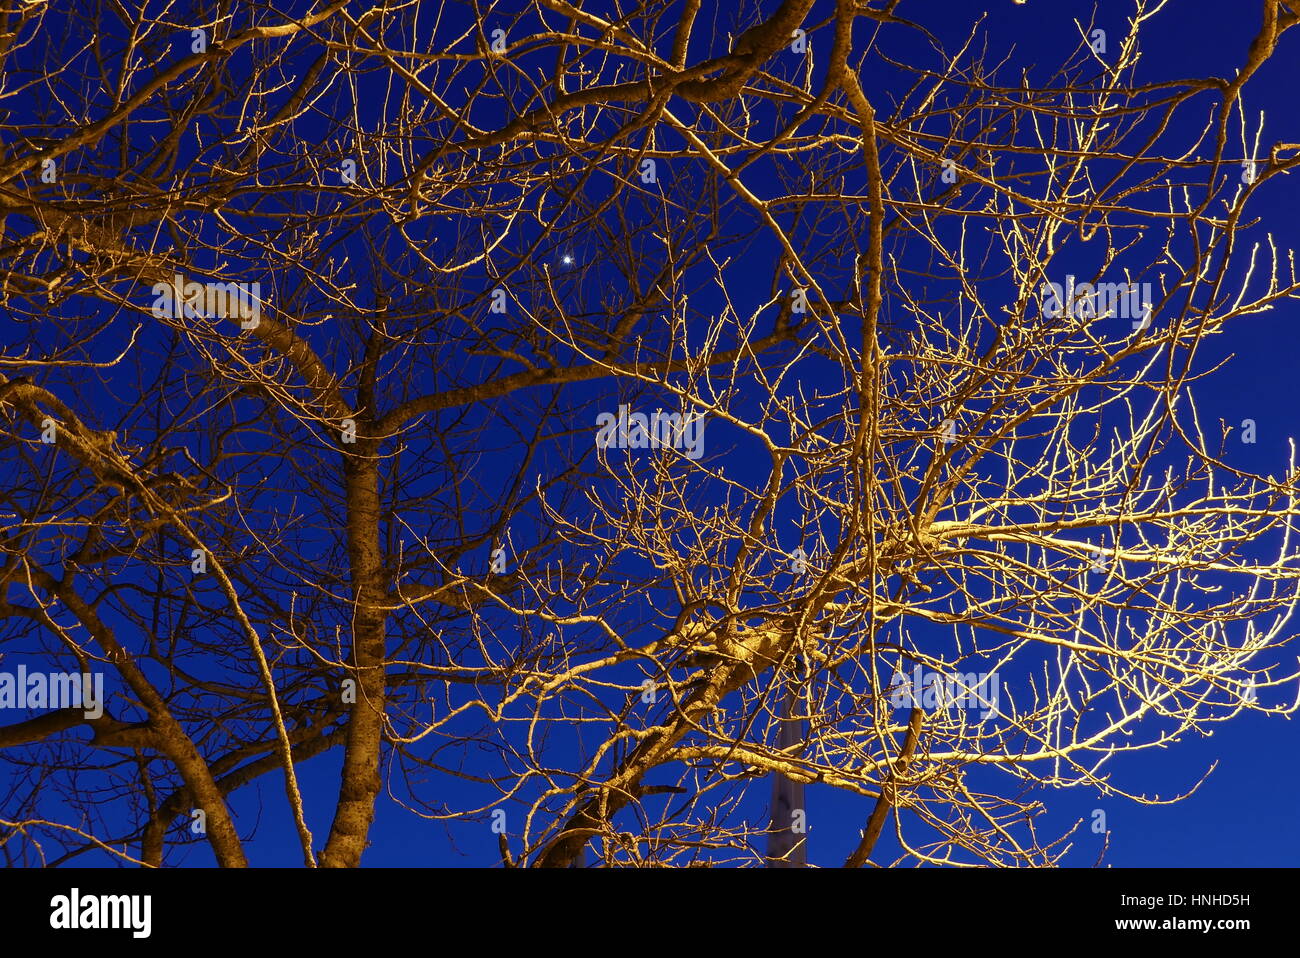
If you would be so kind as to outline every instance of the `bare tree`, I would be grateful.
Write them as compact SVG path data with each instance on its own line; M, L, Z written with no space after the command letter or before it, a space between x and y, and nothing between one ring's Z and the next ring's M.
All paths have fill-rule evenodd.
M980 24L953 50L899 3L642 4L615 14L539 0L517 15L481 5L318 2L309 13L207 5L191 20L121 2L59 12L41 0L1 12L0 291L7 313L1 396L4 666L107 679L102 711L47 699L0 729L9 776L1 815L10 863L62 863L92 850L158 867L205 841L220 865L243 866L251 825L231 811L238 790L270 773L282 782L287 810L263 827L295 830L306 865L360 865L378 802L399 802L431 821L493 829L505 866L797 863L806 854L806 808L765 817L771 779L861 796L863 838L844 863L1057 864L1070 846L1035 826L1044 794L1072 784L1125 795L1102 766L1115 755L1169 744L1247 711L1290 714L1285 645L1297 600L1295 455L1266 477L1243 468L1236 425L1215 428L1199 397L1219 363L1218 337L1300 291L1292 262L1247 210L1257 191L1295 167L1298 143L1268 142L1245 102L1250 80L1299 18L1290 3L1264 0L1262 28L1235 78L1145 82L1137 71L1140 33L1160 29L1166 3L1138 0L1126 21L1081 23L1057 72L1041 78L996 62ZM305 791L301 764L334 749L343 760L329 796Z

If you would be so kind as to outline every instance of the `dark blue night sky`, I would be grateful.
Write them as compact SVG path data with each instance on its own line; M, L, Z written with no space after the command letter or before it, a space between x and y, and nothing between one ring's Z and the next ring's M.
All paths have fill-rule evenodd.
M390 409L559 361L574 365L605 360L592 330L616 339L622 357L701 342L716 317L751 316L788 284L780 245L673 121L654 125L658 181L647 190L630 159L580 165L551 140L511 149L452 150L465 128L500 130L556 65L536 16L499 7L487 25L507 24L514 66L485 81L474 66L448 65L436 93L457 104L481 81L485 91L456 123L415 99L378 56L362 58L303 103L288 103L294 82L320 68L324 37L258 41L156 91L155 99L87 147L59 154L59 179L43 182L39 164L0 179L10 211L0 208L0 374L32 377L95 429L112 431L158 474L202 475L239 495L192 520L199 535L216 537L292 709L336 694L341 671L284 639L293 631L326 659L347 645L350 615L337 429L268 407L252 368L213 384L203 350L226 347L148 317L154 264L118 259L114 282L89 283L99 255L31 240L40 229L104 228L104 209L131 209L127 197L184 183L168 222L112 225L136 249L184 251L191 272L259 285L275 323L289 316L356 406ZM596 559L582 543L598 524L584 496L616 503L625 494L593 454L593 435L621 409L687 411L670 385L594 377L425 409L383 438L382 497L404 505L380 524L386 571L417 584L488 574L496 544L544 569ZM3 411L1 527L7 557L22 551L55 575L82 561L102 614L209 758L272 733L254 661L214 575L191 576L189 541L171 529L132 533L145 513L124 511L66 454L54 461L14 406ZM1104 765L1114 789L1177 803L1144 804L1086 787L1040 787L980 768L967 785L1046 806L1034 825L1047 843L1081 822L1059 863L1080 866L1293 866L1300 861L1300 742L1295 717L1245 713L1164 747L1116 755ZM399 756L386 748L364 866L499 866L491 813L528 737L524 711L497 737L486 714L470 710ZM1224 442L1232 467L1281 478L1299 428L1300 305L1294 297L1234 322L1196 351L1195 415L1217 451L1220 423L1256 422L1256 443ZM109 4L76 13L51 8L6 57L0 107L0 173L109 115L120 92L81 78L121 50L129 31ZM1118 47L1135 12L1129 1L903 2L891 6L952 54L969 42L998 81L1054 90L1090 19ZM139 825L143 799L131 749L93 749L83 726L40 743L0 748L0 819L82 823L88 800L98 818L93 831L118 847ZM1260 30L1260 4L1170 0L1143 25L1135 102L1160 103L1159 85L1215 76L1230 84ZM773 200L772 212L819 262L819 280L838 303L852 298L854 253L866 247L870 218L860 152L828 140L816 173L853 197L792 212ZM421 671L447 667L442 629L472 658L479 636L445 609L424 620L405 609L388 631L393 732L407 736L466 695ZM944 64L919 30L862 17L854 24L854 59L877 40L860 80L883 123L901 101L915 107L916 68L942 79ZM634 644L672 625L681 599L645 556L619 555L601 568L600 602ZM304 862L281 773L274 767L228 797L250 865L297 867ZM1284 35L1242 94L1251 134L1300 152L1300 28ZM889 231L881 335L897 354L914 331L896 276L912 277L906 294L937 309L959 279L905 229ZM1249 204L1226 283L1245 283L1253 244L1266 270L1270 237L1284 259L1300 239L1300 191L1289 171L1264 181ZM806 787L809 865L838 867L856 844L874 802L823 783ZM46 620L7 607L34 603L12 561L0 630L0 669L77 669ZM613 687L547 703L543 754L567 773L603 739L592 719L627 698ZM753 488L767 483L768 455L750 433L716 417L705 427L698 464ZM1186 182L1204 181L1212 134L1192 149L1222 100L1209 88L1181 107L1149 153L1167 159L1187 149ZM297 764L306 822L319 852L335 814L344 749L335 747ZM691 64L727 53L730 36L778 8L774 0L733 7L705 2L685 58ZM760 199L810 190L805 153L750 155L724 154ZM135 89L190 52L189 25L214 15L145 5L168 24L150 31ZM882 137L881 166L892 174L887 222L909 203L943 203L938 167L908 173L906 152ZM422 42L473 60L472 7L450 2L441 16L415 16ZM815 349L795 360L797 338L774 349L798 371L778 388L784 396L842 387L838 362ZM489 607L480 611L485 648L543 648L553 628ZM268 50L287 85L245 117L232 91ZM673 97L667 110L723 142L722 124L744 125L736 101L704 107ZM455 179L434 211L402 220L415 166ZM835 3L818 0L807 18L814 89L827 69ZM369 316L390 315L394 346L375 362L379 398L360 386ZM709 256L690 258L675 281L676 307L653 301L665 261L697 244L725 263L725 296ZM759 416L763 395L752 365L734 383L710 382L737 417ZM719 788L736 819L765 820L770 779ZM1097 272L1102 243L1078 238L1052 265L1054 279ZM980 261L965 271L996 313L1015 296L1011 277ZM172 821L167 865L211 867L214 852ZM594 141L628 123L642 104L628 101L568 130ZM597 628L564 624L562 645L578 662L610 652ZM788 552L807 526L793 495L769 519ZM1154 223L1109 278L1159 257L1165 221ZM145 717L138 700L109 668L109 712L131 723ZM728 511L732 503L720 478L691 488L697 516ZM506 802L516 852L521 818L544 786L534 777ZM756 142L795 113L754 97ZM935 234L956 245L990 221L935 217ZM298 112L288 137L255 131L268 104ZM534 488L554 481L551 503L579 527L565 545ZM72 558L85 528L98 526L112 546L106 558ZM1006 681L1024 684L1057 658L1044 650L1020 658ZM237 9L235 22L280 23L308 8ZM1091 166L1093 183L1141 178L1113 156ZM396 146L376 132L408 107L420 115ZM910 639L951 643L952 628L909 618ZM1286 710L1300 695L1296 683L1260 689L1261 703ZM1276 676L1295 673L1300 644L1267 649ZM68 858L69 865L117 867L122 861L94 848ZM883 865L902 853L890 823L872 859ZM211 711L233 689L248 700L218 722ZM642 665L624 663L605 677L634 688ZM1240 551L1258 560L1279 547L1272 532ZM529 168L529 214L507 215ZM847 135L850 124L818 118L803 131ZM23 531L15 516L32 512L52 523L40 534ZM179 144L168 142L169 110L188 116ZM846 343L861 344L857 314L843 306ZM51 861L78 843L46 831ZM562 349L532 332L570 324ZM645 322L612 329L643 297ZM275 401L313 403L300 381ZM69 609L53 604L50 620L76 631ZM41 714L0 708L4 727ZM735 348L738 326L727 324L715 348ZM338 175L347 160L357 160L357 190ZM1225 157L1242 154L1235 115ZM502 525L498 502L516 501L516 517ZM57 61L67 72L48 84L38 77ZM1029 173L1011 185L1031 193L1042 185ZM9 864L41 863L29 844ZM646 782L671 786L679 778L657 769ZM1027 113L1013 143L1034 141ZM665 2L661 24L673 24L681 4ZM256 175L233 172L257 150ZM1090 827L1101 809L1108 837ZM751 604L777 600L754 587ZM720 545L713 561L739 561Z

